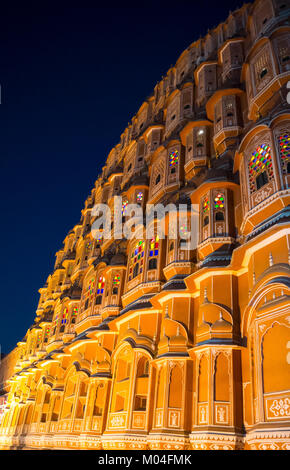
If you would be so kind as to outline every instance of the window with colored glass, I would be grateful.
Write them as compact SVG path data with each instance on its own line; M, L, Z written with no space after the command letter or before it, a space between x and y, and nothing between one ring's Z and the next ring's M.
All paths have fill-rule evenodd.
M122 204L122 216L125 216L127 211L128 201L129 200L125 199Z
M78 308L79 307L75 306L72 308L71 319L71 323L75 323L76 321L76 320L78 313Z
M178 165L179 161L179 154L178 150L173 150L169 155L169 165L170 167L174 167Z
M290 134L286 133L284 133L278 137L278 142L280 157L281 165L283 173L286 174L290 173Z
M145 243L144 241L141 241L137 242L133 250L132 250L130 262L129 273L129 281L133 279L135 277L143 272L144 262L144 251Z
M118 293L119 288L121 280L121 278L119 274L113 277L112 286L112 293L115 295L119 294Z
M265 144L259 145L250 157L248 165L249 171L249 176L250 192L252 193L259 189L264 185L268 183L273 177L273 168L271 154L271 149L269 145Z
M84 310L86 310L91 304L94 292L95 284L95 277L92 277L89 281L86 287L86 289L84 295L83 303L84 307Z
M46 343L48 340L50 333L50 326L48 326L47 328L46 326L44 337L44 342Z
M143 193L144 192L138 192L137 195L137 202L142 202L143 200L143 196L144 198Z
M97 289L97 295L99 295L103 294L105 285L105 278L103 276L99 276L98 280Z
M157 259L159 252L159 236L157 235L151 239L149 244L149 248L148 259L149 257L148 266L149 270L152 269L156 269L157 267Z
M64 308L62 315L61 325L62 324L66 324L68 319L68 308L66 308L68 307Z

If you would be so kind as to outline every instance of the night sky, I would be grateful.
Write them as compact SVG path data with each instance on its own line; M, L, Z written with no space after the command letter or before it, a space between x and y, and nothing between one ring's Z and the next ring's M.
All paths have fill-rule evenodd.
M34 319L39 296L38 291L53 268L55 255L67 233L79 220L84 201L92 188L111 148L119 142L120 135L145 99L152 94L155 85L188 46L211 28L227 18L229 11L241 6L243 1L225 0L217 2L180 0L175 2L155 0L144 3L119 2L120 7L74 7L30 6L25 2L25 7L1 6L0 49L0 74L1 94L0 117L1 239L1 307L0 340L2 352L8 353L25 334Z

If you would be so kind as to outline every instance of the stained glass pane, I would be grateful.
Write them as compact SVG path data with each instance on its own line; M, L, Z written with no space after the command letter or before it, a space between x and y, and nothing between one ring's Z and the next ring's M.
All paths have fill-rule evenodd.
M131 257L131 261L130 265L129 274L130 274L128 279L130 280L132 279L132 275L131 275L134 271L134 277L142 271L140 269L139 273L135 274L134 269L135 266L138 261L140 264L140 259L142 265L142 259L144 255L144 250L145 242L141 240L142 241L137 242L133 250Z
M73 307L72 314L73 318L75 316L77 316L78 312L78 307Z
M105 279L103 276L100 276L98 280L97 292L97 296L99 294L103 294L104 291Z
M287 174L287 167L288 163L290 160L290 135L288 134L282 134L278 139L279 148L280 152L280 156L282 165L283 172Z
M217 209L223 209L224 207L225 200L224 199L224 195L222 193L218 193L214 199L214 208Z
M115 275L117 276L114 276L113 280L113 284L114 286L118 286L120 283L120 275Z
M128 204L128 200L127 199L123 201L122 206L122 216L125 216L126 214Z
M92 246L92 241L88 241L86 244L86 250L88 251Z
M252 155L249 161L249 169L250 191L252 192L256 190L256 179L259 174L265 171L267 171L268 176L270 181L273 176L273 171L271 155L271 150L270 146L266 144L261 144L263 145L258 146L256 150L252 154Z
M178 164L179 160L179 154L178 150L174 150L176 151L171 152L169 156L169 166L176 166Z
M50 327L47 327L45 331L45 338L46 340L49 336L50 332Z
M68 316L68 308L65 308L62 315L62 319L61 323L64 324L66 324Z
M209 199L206 197L203 203L203 213L207 213L209 210L210 206Z
M159 237L157 234L156 237L152 238L150 242L150 246L149 257L156 256L158 256L159 249L158 251L159 245Z

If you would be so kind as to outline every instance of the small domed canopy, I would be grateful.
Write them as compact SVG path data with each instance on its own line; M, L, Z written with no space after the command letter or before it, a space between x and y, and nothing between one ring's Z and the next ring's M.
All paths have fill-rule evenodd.
M223 318L222 313L221 311L220 314L220 318L212 325L211 330L212 332L217 331L221 332L222 331L227 332L231 332L232 330L232 324Z

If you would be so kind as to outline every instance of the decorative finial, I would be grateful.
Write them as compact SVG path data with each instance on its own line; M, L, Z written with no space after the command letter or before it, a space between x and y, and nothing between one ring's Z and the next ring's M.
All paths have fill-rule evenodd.
M169 318L168 309L168 303L165 308L165 318Z
M269 265L270 267L273 266L273 257L271 251L269 254Z

